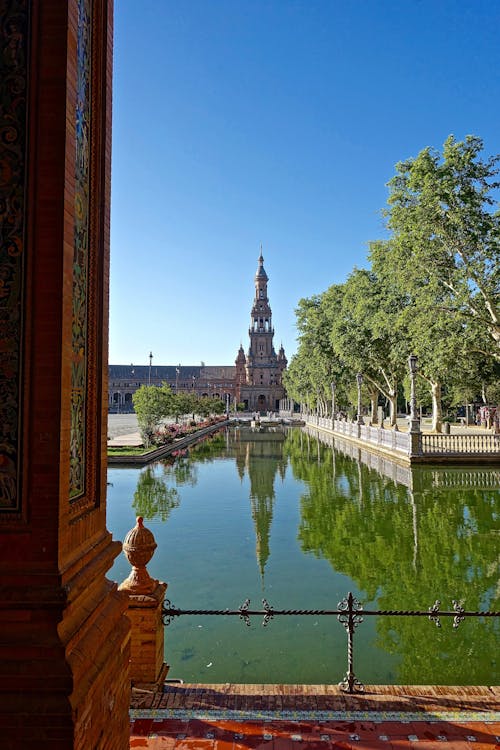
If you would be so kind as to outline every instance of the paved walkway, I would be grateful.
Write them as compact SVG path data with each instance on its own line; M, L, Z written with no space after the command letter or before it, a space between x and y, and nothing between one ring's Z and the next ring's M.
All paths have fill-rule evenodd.
M133 690L130 748L190 750L329 750L335 748L349 748L356 750L363 748L420 748L427 750L438 747L458 750L500 747L500 692L498 688L425 686L411 687L387 686L370 686L363 695L345 695L337 686L313 685L167 685L159 692Z

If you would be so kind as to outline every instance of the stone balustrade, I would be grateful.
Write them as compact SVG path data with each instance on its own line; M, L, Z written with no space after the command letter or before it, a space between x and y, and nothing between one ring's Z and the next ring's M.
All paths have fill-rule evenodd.
M307 425L332 432L347 439L359 441L369 446L387 451L395 455L413 459L437 457L460 457L500 459L500 435L491 433L470 433L448 434L417 432L404 432L343 420L333 420L328 417L320 417L313 414L303 415Z

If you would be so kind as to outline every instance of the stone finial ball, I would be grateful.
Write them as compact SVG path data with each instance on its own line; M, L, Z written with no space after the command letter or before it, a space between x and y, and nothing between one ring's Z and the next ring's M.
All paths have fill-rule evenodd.
M125 554L130 564L134 567L143 567L150 561L157 546L152 532L143 526L143 518L139 516L135 527L128 532L125 538L122 546Z

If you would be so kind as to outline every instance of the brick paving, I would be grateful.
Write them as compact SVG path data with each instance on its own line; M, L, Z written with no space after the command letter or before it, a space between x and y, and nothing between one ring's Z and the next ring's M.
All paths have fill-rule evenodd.
M335 685L208 685L166 684L161 691L154 692L134 690L130 714L131 720L130 748L181 750L328 750L335 748L390 748L399 749L421 747L430 750L439 746L458 750L500 747L500 689L495 687L397 686L370 686L362 695L346 695Z

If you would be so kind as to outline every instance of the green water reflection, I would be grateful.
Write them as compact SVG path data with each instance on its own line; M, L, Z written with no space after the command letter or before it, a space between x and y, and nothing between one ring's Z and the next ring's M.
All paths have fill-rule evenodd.
M275 608L334 608L350 589L370 609L426 609L440 598L443 609L451 609L451 599L462 599L467 610L499 610L499 468L404 468L361 452L337 441L334 450L315 436L295 428L260 431L235 427L200 444L178 459L142 469L113 469L109 471L108 526L116 538L123 538L138 513L145 516L159 546L149 567L151 575L169 582L168 597L179 607L236 608L248 595L257 609L264 595ZM190 681L231 682L337 682L344 676L346 656L346 635L334 618L277 618L264 630L255 618L250 629L236 619L183 617L166 629L166 659L171 665L171 674ZM455 632L447 619L439 631L427 618L366 618L356 631L355 674L366 683L497 684L499 618L463 622ZM121 557L110 576L121 581L128 573L128 563Z

